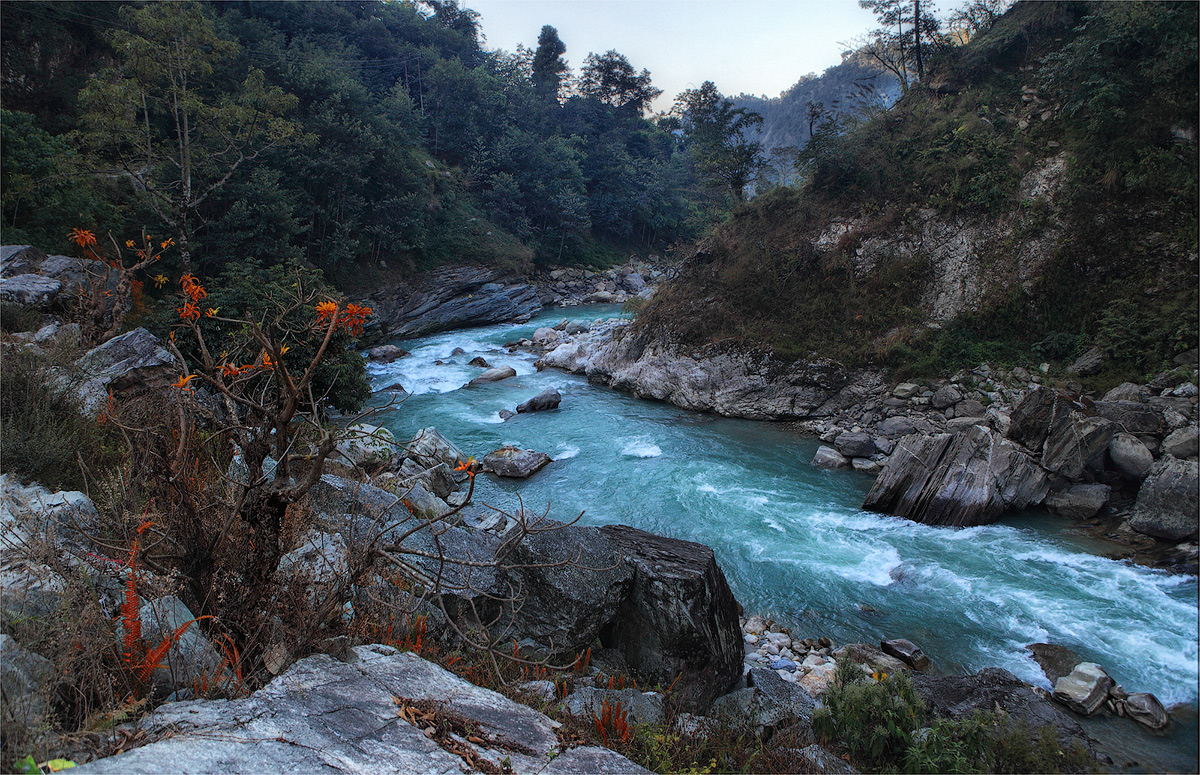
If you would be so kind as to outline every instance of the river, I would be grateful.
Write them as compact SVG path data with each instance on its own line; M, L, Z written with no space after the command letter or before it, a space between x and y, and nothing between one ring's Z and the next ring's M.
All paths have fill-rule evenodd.
M547 452L555 461L527 481L503 481L481 476L476 498L511 511L519 494L529 512L549 509L549 516L564 521L582 513L582 524L620 523L712 546L735 594L747 611L771 616L801 637L827 635L839 643L903 637L918 643L944 673L972 672L986 666L1002 666L1033 685L1050 686L1024 646L1037 642L1059 643L1100 664L1129 691L1151 691L1167 704L1197 705L1197 577L1176 575L1098 556L1067 521L1039 511L1013 517L1000 524L963 529L931 527L862 511L859 507L873 480L855 471L820 471L808 465L819 443L782 425L701 415L589 384L583 377L534 369L532 354L506 352L502 345L562 319L588 319L619 314L617 306L550 310L525 325L503 325L449 332L396 342L412 354L390 364L368 364L375 390L398 382L412 395L369 421L386 426L402 439L433 425L470 455L480 457L505 443ZM550 386L562 392L560 409L501 420L498 414ZM518 376L498 383L464 388L481 371L467 362L480 354L493 366L512 365Z

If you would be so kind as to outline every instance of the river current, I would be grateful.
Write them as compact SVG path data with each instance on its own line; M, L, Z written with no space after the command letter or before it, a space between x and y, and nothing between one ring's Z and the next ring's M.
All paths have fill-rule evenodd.
M931 527L863 511L859 507L873 480L854 471L821 471L808 465L819 443L782 425L705 416L589 384L584 377L534 369L532 354L507 352L502 345L564 318L587 319L620 314L615 306L549 311L526 324L467 329L396 342L412 354L390 364L367 365L375 390L399 383L412 395L369 420L407 439L424 426L435 426L470 455L481 456L505 443L547 452L555 461L527 481L504 481L481 475L476 499L512 511L519 495L528 510L566 521L582 513L582 524L620 523L712 546L735 594L748 612L764 614L790 626L799 637L827 635L839 643L903 637L918 643L945 674L999 666L1036 685L1050 686L1024 646L1037 642L1059 643L1100 664L1129 691L1152 691L1167 705L1198 702L1197 580L1102 557L1063 519L1034 511L994 525L962 529ZM500 420L499 413L551 386L563 396L559 409ZM518 376L493 384L465 387L481 370L467 364L474 357L515 368Z

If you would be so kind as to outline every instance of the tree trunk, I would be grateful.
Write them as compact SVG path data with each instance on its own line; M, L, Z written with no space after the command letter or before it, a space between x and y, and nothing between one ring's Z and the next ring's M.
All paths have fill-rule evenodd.
M914 37L915 59L918 76L918 81L924 82L924 71L921 44L921 25L920 0L913 0L914 14Z

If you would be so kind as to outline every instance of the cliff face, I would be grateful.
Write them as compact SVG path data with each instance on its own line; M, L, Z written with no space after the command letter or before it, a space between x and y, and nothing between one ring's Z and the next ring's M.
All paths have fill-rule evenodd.
M916 87L891 108L838 135L813 138L802 187L774 189L749 203L687 254L674 281L644 310L635 329L645 347L689 356L706 350L769 356L785 364L829 358L849 369L874 366L902 375L945 374L983 362L1061 368L1092 348L1102 356L1084 386L1101 392L1122 381L1152 375L1195 344L1197 295L1196 46L1194 30L1178 35L1197 8L1149 3L1130 16L1104 3L1019 3L991 29L966 46L943 52L927 87Z

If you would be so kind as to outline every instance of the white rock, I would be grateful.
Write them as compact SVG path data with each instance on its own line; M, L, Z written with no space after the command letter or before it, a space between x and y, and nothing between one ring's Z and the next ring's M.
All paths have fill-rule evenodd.
M757 643L759 639L758 636L752 633L748 633L744 635L744 640L746 643L753 644Z

